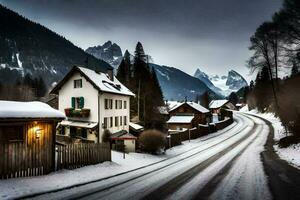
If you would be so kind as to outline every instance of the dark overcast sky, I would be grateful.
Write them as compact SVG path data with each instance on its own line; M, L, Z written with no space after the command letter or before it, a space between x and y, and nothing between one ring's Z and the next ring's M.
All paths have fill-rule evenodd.
M247 77L248 71L245 64L250 54L248 50L249 38L259 24L266 20L270 20L273 13L280 8L283 0L0 0L2 4L34 21L39 22L70 40L75 44L84 49L90 46L102 44L108 40L115 42L121 46L122 50L128 49L133 53L136 41L141 41L147 53L151 55L156 63L176 67L192 75L197 67L210 74L224 74L230 69L234 69Z

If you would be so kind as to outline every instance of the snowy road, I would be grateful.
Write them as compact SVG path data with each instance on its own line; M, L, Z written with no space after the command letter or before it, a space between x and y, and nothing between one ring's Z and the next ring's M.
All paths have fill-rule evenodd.
M199 144L194 148L178 155L158 162L143 168L97 182L54 193L51 193L36 197L36 199L111 199L197 199L201 198L210 199L271 199L272 197L263 168L263 164L261 161L260 154L263 150L269 131L269 126L261 119L236 112L234 116L237 123L235 126L225 130L221 133L199 140Z

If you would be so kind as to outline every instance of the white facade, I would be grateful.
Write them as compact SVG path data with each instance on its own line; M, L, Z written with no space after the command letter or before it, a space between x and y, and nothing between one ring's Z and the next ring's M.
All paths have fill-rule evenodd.
M107 119L107 127L106 127L112 134L121 130L125 130L129 133L130 107L130 98L129 96L119 95L120 94L102 93L99 98L99 102L100 124L100 134L102 133L105 128L104 120ZM110 100L112 100L112 109L108 108L109 109L105 109L105 99ZM122 101L122 108L116 108L116 101ZM125 101L126 103L126 110L124 107ZM100 139L102 138L100 135Z
M81 121L85 121L98 122L98 96L99 92L98 91L93 85L77 72L60 88L59 93L59 97L58 106L60 111L64 112L64 109L73 107L72 106L72 97L84 97L84 108L86 108L91 109L90 116L87 118L80 119ZM77 79L82 79L82 88L74 88L74 80L79 80Z
M81 70L81 68L76 68L77 70L65 81L54 89L58 95L58 106L60 111L65 112L65 109L74 109L74 101L72 104L72 98L82 98L84 99L83 107L78 109L75 105L75 111L79 111L83 109L89 109L90 113L88 117L84 117L80 116L76 117L68 117L68 121L86 122L87 124L92 122L97 124L98 127L91 129L87 128L85 137L89 140L93 140L95 142L102 142L102 137L103 131L107 128L112 134L122 130L129 132L130 108L130 96L134 95L114 77L114 81L109 80L103 73L97 73L90 69ZM100 84L103 77L105 77L104 84L100 86L105 88L105 84L110 84L107 86L119 89L118 93L111 92L107 90L103 90L96 86ZM70 126L64 126L64 133L70 136L72 127ZM81 87L75 87L75 80L81 80ZM105 105L105 101L112 101L112 105L108 109ZM90 81L95 79L97 83ZM119 94L123 92L124 90L124 94ZM99 132L99 139L98 136L98 130ZM89 77L89 80L85 77ZM88 76L94 76L91 78ZM115 106L117 101L117 107ZM104 125L106 120L106 126ZM81 126L80 130L83 129ZM88 71L88 73L84 72Z

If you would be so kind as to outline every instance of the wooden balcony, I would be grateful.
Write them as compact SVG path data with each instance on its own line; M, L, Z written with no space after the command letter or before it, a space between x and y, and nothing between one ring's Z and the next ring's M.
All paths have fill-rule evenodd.
M72 117L85 118L89 117L90 113L90 109L85 108L81 109L67 108L66 107L65 112L66 116L68 117Z

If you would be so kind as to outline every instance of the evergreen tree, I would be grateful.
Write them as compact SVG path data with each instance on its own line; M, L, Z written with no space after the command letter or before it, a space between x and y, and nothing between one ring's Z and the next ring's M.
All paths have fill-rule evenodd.
M161 88L157 77L156 72L154 68L153 67L151 72L152 82L152 89L154 96L153 96L156 102L157 106L161 106L164 105L162 89Z
M126 87L130 88L130 84L131 68L130 54L129 53L127 49L122 60L118 68L117 74L116 76L119 81L123 83Z
M298 74L299 72L299 68L296 63L297 62L293 62L293 64L291 72L291 77L292 77Z
M249 90L252 90L254 87L254 81L252 80L250 81Z
M37 93L37 97L43 97L45 96L47 91L47 87L42 77L39 77L37 81L37 87L36 85Z
M233 92L229 95L228 100L234 105L236 105L239 101L239 99L236 93L234 92Z
M34 86L34 81L30 74L26 74L23 80L23 84L25 85L33 88Z
M124 58L123 58L118 68L116 78L122 83L126 86L128 87L128 82L126 81L126 77L128 73L128 71L126 71L126 64Z
M208 108L209 108L210 96L208 91L207 91L203 93L201 97L200 103L203 107Z

